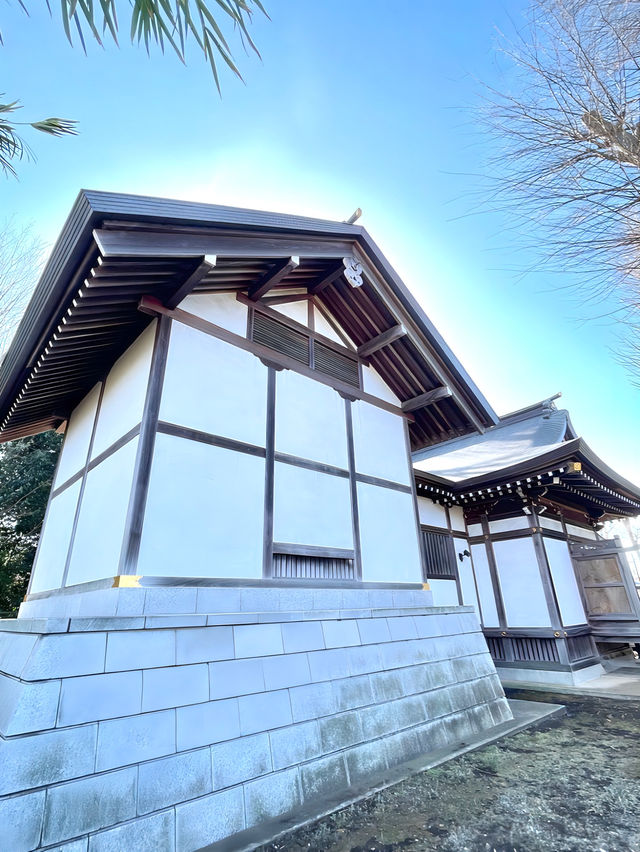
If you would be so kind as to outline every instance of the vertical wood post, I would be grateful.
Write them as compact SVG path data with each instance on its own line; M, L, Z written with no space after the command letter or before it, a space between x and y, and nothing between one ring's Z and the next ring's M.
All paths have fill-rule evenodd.
M139 437L130 496L126 520L118 574L136 574L154 449L164 377L167 359L171 326L171 319L162 315L158 319Z
M263 577L271 577L273 573L273 529L274 507L275 441L276 375L276 370L272 367L268 367L266 423L265 452L265 481L264 504L263 551Z
M348 460L350 492L351 498L352 520L354 552L354 558L355 578L362 581L362 570L361 547L358 501L356 473L356 467L353 428L352 405L351 400L344 398L347 436Z

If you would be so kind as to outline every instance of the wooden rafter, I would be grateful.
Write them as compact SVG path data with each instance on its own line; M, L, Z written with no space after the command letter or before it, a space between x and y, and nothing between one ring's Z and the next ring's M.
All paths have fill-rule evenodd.
M194 290L197 286L215 266L217 259L215 255L206 255L198 258L195 263L193 270L179 288L167 301L167 306L174 309L182 300Z
M327 274L324 278L309 288L309 294L316 295L319 293L336 280L342 275L343 275L350 258L342 258Z
M407 330L401 322L372 338L365 343L358 347L357 352L360 357L366 358L380 349L392 343L407 334Z
M292 256L279 262L273 267L255 284L250 287L248 291L249 300L256 301L265 295L271 289L281 282L288 274L299 266L300 260L298 256Z
M441 386L425 393L419 395L402 403L402 408L404 412L409 412L423 408L445 398L451 397L452 393L450 388L446 386Z

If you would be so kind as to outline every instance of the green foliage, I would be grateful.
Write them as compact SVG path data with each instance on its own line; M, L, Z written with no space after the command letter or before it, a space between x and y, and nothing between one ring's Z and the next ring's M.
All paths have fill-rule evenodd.
M43 520L54 471L61 443L61 437L50 431L5 444L0 447L0 613L15 614L25 594Z
M0 103L0 168L8 175L16 176L16 171L12 161L33 157L31 150L16 128L20 126L27 126L53 136L70 135L76 135L75 122L68 120L53 117L33 122L18 122L6 117L22 108L17 100L9 103Z

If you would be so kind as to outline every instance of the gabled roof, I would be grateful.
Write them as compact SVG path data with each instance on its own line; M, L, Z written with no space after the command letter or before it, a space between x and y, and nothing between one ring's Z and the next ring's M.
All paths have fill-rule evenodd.
M417 478L444 488L454 501L463 504L504 495L520 489L539 488L562 502L580 503L598 513L633 515L640 513L640 488L616 473L594 453L582 438L576 435L566 410L557 410L553 402L555 397L503 417L498 424L479 435L472 435L448 441L437 446L417 451L413 454L414 470Z
M358 226L324 220L165 199L81 190L0 368L0 440L9 440L57 426L151 320L137 309L142 296L150 296L172 307L188 292L246 291L255 287L294 255L300 260L278 284L279 291L319 288L316 297L325 308L340 323L356 346L364 348L387 333L391 341L365 356L407 407L413 449L492 426L499 419L366 231ZM354 258L362 267L362 285L354 287L344 275L343 258ZM215 255L215 266L205 261Z

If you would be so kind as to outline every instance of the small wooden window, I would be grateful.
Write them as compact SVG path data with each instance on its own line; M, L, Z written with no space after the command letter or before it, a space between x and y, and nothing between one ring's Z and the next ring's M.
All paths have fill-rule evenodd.
M426 561L426 579L458 579L455 549L452 536L448 533L423 530L422 532Z

